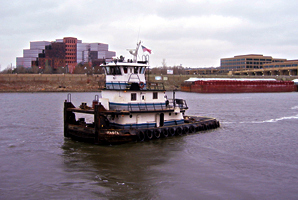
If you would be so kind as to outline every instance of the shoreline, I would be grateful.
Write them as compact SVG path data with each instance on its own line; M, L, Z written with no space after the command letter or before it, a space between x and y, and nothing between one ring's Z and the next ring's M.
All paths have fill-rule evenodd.
M99 92L104 89L105 83L105 74L96 74L92 75L82 74L0 74L0 93L21 93L54 92ZM181 84L186 80L193 77L202 78L235 78L235 76L225 76L203 75L154 75L149 75L149 82L163 83L166 91L181 90ZM282 80L289 80L298 78L294 76L290 77L285 76L281 77L281 76L277 79ZM254 76L253 78L276 78L278 77L260 77ZM252 78L252 76L249 77L245 76L237 76L237 78ZM160 79L156 80L158 76Z

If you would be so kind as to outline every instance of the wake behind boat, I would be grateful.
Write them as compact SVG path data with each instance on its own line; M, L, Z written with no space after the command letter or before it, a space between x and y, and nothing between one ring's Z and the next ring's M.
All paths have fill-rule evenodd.
M106 79L105 89L101 91L101 99L97 94L90 107L86 103L82 103L79 107L75 107L72 103L70 93L64 104L64 136L78 140L87 141L98 144L115 144L136 141L141 141L154 139L165 138L170 136L187 134L216 128L220 126L219 122L215 118L192 116L188 116L184 114L188 108L186 101L182 99L176 99L174 90L172 99L167 98L163 84L159 83L146 82L145 72L149 65L149 56L145 56L142 61L137 61L137 55L140 44L139 42L136 49L132 53L135 59L126 61L122 58L110 63L106 63L101 66L105 69ZM93 120L87 122L88 117Z

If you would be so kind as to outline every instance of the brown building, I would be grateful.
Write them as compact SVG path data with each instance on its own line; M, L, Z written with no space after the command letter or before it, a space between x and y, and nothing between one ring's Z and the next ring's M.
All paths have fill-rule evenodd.
M275 62L264 64L263 68L277 68L292 67L298 67L298 60L285 60L287 61L279 62Z
M71 73L73 72L77 64L83 65L88 62L92 67L98 66L102 63L111 61L116 56L116 52L108 50L108 44L100 43L82 43L82 41L74 37L65 37L62 39L57 39L53 42L47 41L40 41L30 42L30 49L23 49L23 57L16 57L16 67L22 67L29 68L35 66L37 66L43 69L47 67L51 67L53 71L61 67L64 67L65 71ZM50 68L47 69L50 70Z
M70 65L75 64L76 64L77 58L77 38L70 37L66 37L62 39L64 40L63 41L65 45L65 61L67 65L72 64Z
M65 44L61 42L54 42L49 45L45 46L45 48L44 53L40 54L39 53L38 62L38 66L43 69L45 69L46 66L49 66L53 68L54 69L56 69L60 67L64 67L66 63L65 62Z
M279 62L283 62L287 60L285 59L279 59L273 58L270 56L264 56L261 54L250 54L246 55L241 55L235 56L231 58L222 58L221 60L221 64L220 68L227 70L235 70L254 69L259 69L263 68L264 65L268 63Z

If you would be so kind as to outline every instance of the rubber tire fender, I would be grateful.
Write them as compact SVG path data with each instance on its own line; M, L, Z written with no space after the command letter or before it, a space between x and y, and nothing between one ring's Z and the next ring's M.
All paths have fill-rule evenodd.
M161 130L161 135L165 138L169 136L168 130L165 128Z
M177 127L175 131L175 134L178 135L182 135L182 131L181 127Z
M192 125L190 125L189 128L189 133L194 133L195 131L195 127Z
M141 142L145 140L145 135L143 131L138 131L137 133L138 141L142 141Z
M146 130L145 133L147 139L151 140L153 138L153 134L151 130Z

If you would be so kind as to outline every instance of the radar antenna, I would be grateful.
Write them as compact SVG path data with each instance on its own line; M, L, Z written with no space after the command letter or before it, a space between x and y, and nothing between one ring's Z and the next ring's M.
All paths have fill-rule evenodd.
M141 43L141 42L140 40L137 44L137 45L136 49L126 49L130 52L129 53L133 55L133 62L135 62L136 64L137 60L138 50Z

